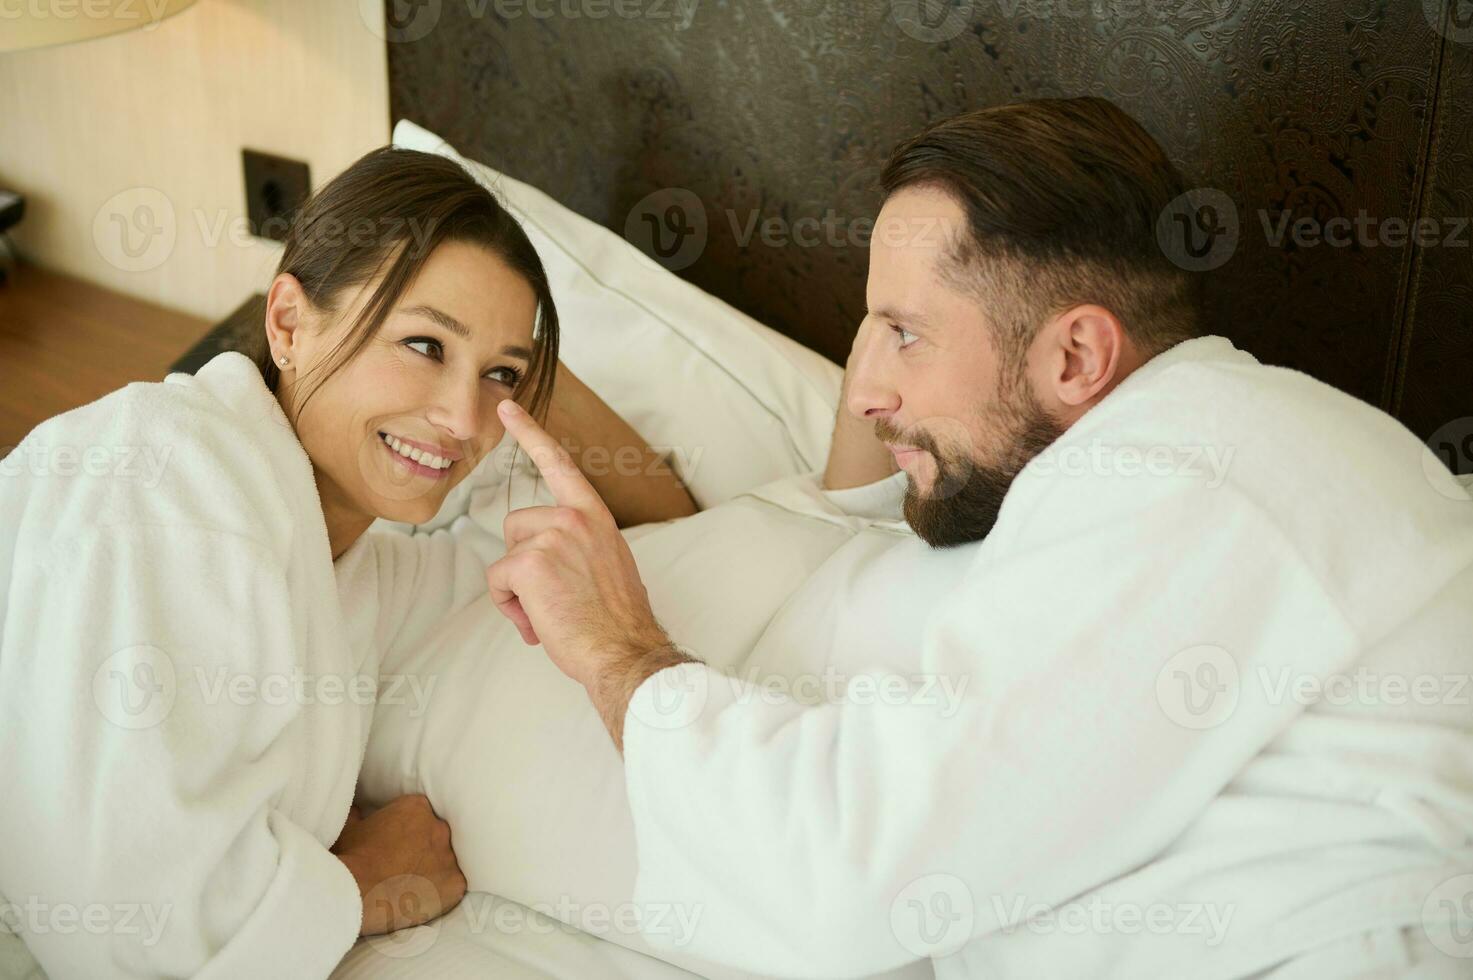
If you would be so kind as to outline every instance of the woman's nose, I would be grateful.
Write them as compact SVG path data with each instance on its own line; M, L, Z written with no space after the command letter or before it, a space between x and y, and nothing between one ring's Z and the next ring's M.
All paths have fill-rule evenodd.
M449 436L460 441L469 441L479 433L481 425L481 386L479 377L469 384L459 383L447 386L429 414L429 420L446 431Z

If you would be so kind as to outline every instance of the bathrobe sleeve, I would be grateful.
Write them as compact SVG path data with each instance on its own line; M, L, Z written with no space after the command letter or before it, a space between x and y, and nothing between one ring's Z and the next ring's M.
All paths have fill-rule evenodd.
M1256 669L1320 676L1353 660L1358 639L1288 543L1231 489L1109 496L1082 480L1047 503L1030 502L1030 540L992 539L916 640L920 654L897 659L917 670L854 676L843 697L808 707L695 663L670 668L646 680L633 697L625 719L626 778L639 852L636 904L700 909L700 924L685 952L765 974L799 977L865 975L954 949L1003 925L1010 909L1056 905L1142 864L1169 844L1235 773L1303 708L1290 697L1271 704L1246 679ZM1207 681L1201 692L1180 694L1182 681Z
M83 527L17 554L3 648L1 689L6 719L24 718L3 734L8 800L0 812L5 843L0 882L10 903L73 911L65 929L54 915L20 931L50 976L325 977L357 939L362 903L353 877L313 832L285 816L280 802L302 784L327 777L282 738L301 722L300 699L284 694L301 662L284 572L270 551L252 539L203 527L140 524Z

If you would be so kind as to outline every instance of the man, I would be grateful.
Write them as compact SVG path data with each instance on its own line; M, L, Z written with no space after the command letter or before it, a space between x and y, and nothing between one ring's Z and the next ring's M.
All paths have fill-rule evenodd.
M689 952L779 976L861 975L932 955L938 977L1278 977L1467 976L1473 942L1473 722L1468 681L1473 656L1473 505L1445 470L1393 419L1300 373L1263 366L1219 337L1199 337L1197 283L1170 259L1156 231L1185 188L1150 135L1106 101L1048 100L968 113L936 124L898 149L881 177L886 198L872 239L866 315L854 343L826 486L852 487L905 471L905 519L932 551L945 579L922 587L896 574L893 593L842 611L860 623L914 617L906 647L861 650L878 668L867 685L814 705L746 690L678 648L653 619L636 569L605 508L554 443L509 402L501 417L543 469L560 506L513 512L504 525L509 552L486 573L497 605L588 694L624 755L640 865L637 900L699 904L704 918ZM938 677L963 694L943 712L918 695Z

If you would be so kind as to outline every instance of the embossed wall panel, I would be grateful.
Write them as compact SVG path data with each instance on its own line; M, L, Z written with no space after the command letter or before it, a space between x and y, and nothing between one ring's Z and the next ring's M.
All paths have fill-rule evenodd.
M1414 271L1402 341L1405 357L1388 384L1394 410L1409 427L1430 440L1433 450L1458 472L1473 473L1473 224L1473 68L1473 0L1462 0L1443 23L1446 36L1435 113L1433 136L1428 148L1428 182L1423 197L1422 217L1430 220L1415 256Z
M551 0L527 5L420 0L389 51L392 112L427 125L473 156L548 191L582 213L648 247L657 235L682 276L840 362L861 314L867 257L862 237L878 203L874 178L893 145L927 122L969 108L1033 97L1090 94L1108 96L1142 120L1194 184L1226 191L1237 207L1238 245L1225 265L1209 274L1210 325L1268 361L1301 368L1374 403L1389 404L1413 253L1377 238L1384 218L1415 218L1422 156L1429 139L1429 88L1441 40L1421 0L756 0ZM1365 230L1343 247L1292 235L1286 220L1360 219ZM693 193L698 209L669 206L674 187Z

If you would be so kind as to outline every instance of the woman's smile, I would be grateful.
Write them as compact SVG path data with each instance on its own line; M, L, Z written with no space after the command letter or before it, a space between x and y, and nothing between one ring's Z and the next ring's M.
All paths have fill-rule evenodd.
M381 443L397 463L415 474L438 480L446 477L454 464L461 456L459 452L441 447L433 447L380 431L378 435Z

